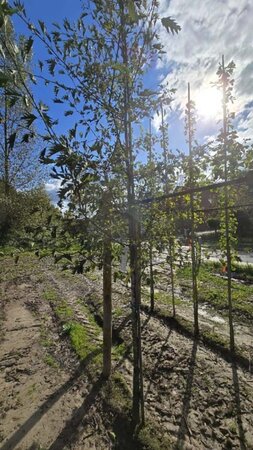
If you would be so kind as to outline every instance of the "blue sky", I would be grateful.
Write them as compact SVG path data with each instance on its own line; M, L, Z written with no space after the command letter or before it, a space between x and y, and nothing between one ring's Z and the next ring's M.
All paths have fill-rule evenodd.
M152 86L152 80L159 78L160 82L168 81L171 88L176 88L177 92L172 107L172 111L167 111L166 118L169 127L170 141L172 149L185 147L183 111L187 100L187 82L191 83L192 96L199 110L199 117L196 136L201 144L216 135L220 125L218 120L221 115L220 100L210 83L216 80L216 71L223 53L227 62L232 59L236 62L235 79L235 92L236 100L232 108L236 115L235 123L239 131L241 137L251 137L253 126L253 57L252 32L253 2L246 0L188 0L160 0L160 17L173 16L182 28L181 32L174 36L169 36L163 27L160 27L160 36L166 52L162 61L154 70L149 81ZM78 0L24 0L28 17L36 23L38 19L43 20L47 25L54 21L59 22L66 17L70 20L75 19L80 14L82 2ZM37 90L37 95L47 100L47 91L44 87ZM43 56L41 47L35 42L34 51L35 55L39 53L42 60ZM158 129L160 120L158 115L153 122L154 129ZM22 32L24 28L16 19L17 30ZM67 125L68 117L60 121L63 128Z

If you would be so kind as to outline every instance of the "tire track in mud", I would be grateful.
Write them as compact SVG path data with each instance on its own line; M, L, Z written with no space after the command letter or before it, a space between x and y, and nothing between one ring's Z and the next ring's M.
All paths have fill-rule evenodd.
M148 420L155 420L168 435L172 437L174 448L197 449L252 449L253 435L253 421L252 417L253 405L253 380L250 374L237 367L228 363L201 343L195 340L190 339L167 326L160 320L142 311L141 315L145 403ZM114 318L114 328L120 330L119 335L128 346L131 342L131 324L129 315ZM117 368L125 378L131 389L132 375L131 353L128 349L127 356L117 363ZM94 297L90 305L92 310L98 311L101 306L101 292L93 282L89 282L89 290L86 297L96 290L99 297L98 305L94 307ZM127 294L122 291L121 295L114 296L114 307L121 306L122 311L126 305L126 298ZM76 285L77 295L82 295L82 287ZM87 304L91 301L87 298Z
M4 284L3 290L5 309L5 319L3 325L4 338L0 350L1 387L0 394L1 415L0 426L0 448L4 450L15 449L23 450L45 448L53 450L60 449L88 449L97 450L110 448L111 442L102 422L97 405L101 382L99 378L92 386L84 371L88 360L84 361L80 364L70 348L59 334L49 303L42 299L42 289L38 280L40 271L33 270L33 275L28 277L21 274L26 270L16 269L20 271L19 278ZM52 364L52 355L57 355L56 364ZM46 339L47 345L42 344Z
M192 340L171 329L156 318L141 312L145 403L148 419L157 421L164 433L172 437L173 448L198 449L250 449L253 441L252 432L253 428L252 417L253 405L252 376L227 363L200 343ZM94 283L82 277L71 280L62 279L60 274L57 274L56 283L46 275L49 284L55 286L74 308L78 319L86 323L79 309L80 305L77 300L81 298L87 306L91 306L92 311L99 315L102 299L99 282ZM80 401L80 406L76 408L77 413L68 423L80 430L75 435L79 437L65 448L89 448L89 433L97 433L96 428L103 429L103 421L98 413L99 407L91 407L91 416L94 415L96 424L92 425L90 416L83 420L78 420L84 412L84 402ZM131 325L129 314L114 317L114 327L128 347L131 341ZM131 351L126 357L116 363L117 369L121 371L130 387L132 382ZM82 391L89 398L93 398L94 392L86 384L82 387L77 382L69 392L71 399L76 399ZM127 312L128 295L121 290L120 294L114 295L114 307ZM50 449L60 448L67 439L68 427L62 427ZM109 443L101 441L97 448L108 448ZM65 364L71 359L70 355L66 355ZM59 408L62 412L66 407L66 403ZM95 290L98 298L91 297ZM45 308L51 307L43 302ZM69 408L73 413L73 404ZM94 445L93 437L90 444ZM35 438L41 435L35 433ZM59 347L59 352L64 352Z

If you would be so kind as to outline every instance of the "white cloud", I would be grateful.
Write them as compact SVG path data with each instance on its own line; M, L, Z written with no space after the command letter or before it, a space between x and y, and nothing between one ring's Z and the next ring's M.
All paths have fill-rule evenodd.
M252 33L253 2L246 0L191 0L160 0L160 17L170 16L176 19L182 29L178 35L170 36L162 26L161 31L161 39L165 47L166 52L162 62L159 62L159 68L165 72L173 65L173 70L165 76L164 81L169 81L171 87L177 88L175 105L183 110L187 100L187 83L191 82L192 98L196 97L205 96L205 92L210 89L210 83L216 81L216 72L223 53L227 63L233 59L236 65L234 76L235 80L235 95L237 99L231 109L237 113L244 111L246 104L253 100L253 56ZM253 124L252 114L248 114L241 123L241 128L247 128ZM208 108L208 101L205 107Z
M53 180L49 182L45 183L45 187L46 191L50 193L55 192L57 192L59 190L61 182L61 181L56 179L54 180Z
M51 179L46 183L45 184L45 189L49 196L53 204L55 205L57 204L59 200L58 193L60 187L61 181L56 179Z

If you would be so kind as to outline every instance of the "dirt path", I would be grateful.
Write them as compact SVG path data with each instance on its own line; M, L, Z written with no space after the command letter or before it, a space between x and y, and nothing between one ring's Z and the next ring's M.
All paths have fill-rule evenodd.
M0 422L0 448L4 450L11 449L29 450L84 449L137 449L124 443L116 447L112 417L103 413L100 392L103 381L99 376L92 385L86 368L89 357L80 364L63 332L51 301L45 300L45 292L54 289L71 309L76 320L86 328L98 347L101 343L101 334L94 334L94 326L86 312L87 307L96 314L96 318L101 324L101 289L100 280L89 280L83 276L64 275L54 267L47 264L24 260L19 268L13 268L13 261L8 262L2 278L2 301L5 313L3 328L4 338L0 350L1 385L0 398L1 411ZM144 385L146 416L149 423L155 421L164 437L170 439L172 449L198 450L253 449L253 378L250 373L230 364L199 342L186 337L160 320L143 312L142 319ZM114 289L114 316L113 323L116 334L124 343L124 353L114 361L131 390L132 375L131 352L129 348L131 337L131 325L129 317L129 295L116 285Z
M1 385L0 398L1 409L0 434L1 441L0 448L4 450L17 448L21 450L36 449L108 449L108 440L103 437L103 429L99 415L94 410L98 386L91 386L83 369L85 364L81 367L68 346L60 339L57 328L54 323L50 305L42 301L41 287L37 282L38 278L34 274L30 277L20 276L5 283L3 287L3 298L5 305L5 319L3 328L4 338L0 350ZM30 312L35 304L40 308L34 313ZM81 440L78 430L81 426L82 432ZM98 431L100 423L101 437ZM57 359L53 355L57 355Z

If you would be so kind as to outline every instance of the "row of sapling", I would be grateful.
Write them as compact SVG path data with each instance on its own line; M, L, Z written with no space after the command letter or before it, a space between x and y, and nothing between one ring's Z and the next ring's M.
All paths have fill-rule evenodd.
M159 247L167 252L172 286L173 312L175 316L174 286L175 246L175 222L190 211L191 231L191 256L195 335L199 333L198 320L198 295L197 274L199 266L196 239L196 220L199 203L194 192L197 183L195 150L193 146L194 125L193 104L189 94L187 106L187 133L189 148L189 156L185 173L186 185L190 190L190 196L169 197L175 186L176 158L169 151L167 132L164 117L164 99L144 86L144 74L158 57L162 57L162 47L159 41L157 31L159 20L156 0L149 2L118 1L107 2L95 0L88 5L84 4L82 14L74 24L65 19L63 25L55 24L53 32L49 32L42 21L37 27L29 21L20 2L16 2L20 17L33 35L27 42L26 51L30 52L33 38L39 39L48 50L49 58L45 61L39 61L40 73L35 75L36 80L42 80L53 92L53 101L61 107L65 116L70 118L70 129L63 135L57 136L56 123L48 114L48 106L36 101L22 73L18 73L22 86L34 110L25 115L25 124L30 127L37 117L43 120L46 131L44 138L46 146L41 155L41 161L54 166L52 175L61 182L60 198L68 202L71 226L60 231L73 237L73 226L79 227L79 231L75 237L76 251L57 255L57 260L64 258L70 261L75 272L81 273L99 266L103 268L104 334L104 358L103 373L107 378L111 372L112 301L112 264L122 249L129 248L131 292L133 356L133 422L134 428L144 422L144 407L140 319L142 264L141 249L148 245L151 311L154 307L154 248ZM161 106L161 142L163 161L158 163L153 156L151 127L149 131L147 179L146 186L142 189L140 172L135 170L137 154L133 136L136 124L156 111ZM232 68L223 64L219 73L224 95L224 115L223 132L220 138L225 181L235 174L229 171L229 158L228 141L231 137L226 106L231 94L229 76ZM230 250L232 229L228 206L228 188L225 186L225 230L228 273L229 311L231 334L231 349L233 349L231 287L231 261ZM141 208L136 200L145 193L154 198L164 192L163 204L152 200L148 209ZM168 31L179 32L179 26L169 18L163 18L162 23ZM159 172L163 177L163 183L159 181ZM141 226L142 216L146 227ZM182 213L177 213L181 204Z
M229 63L226 67L224 57L222 55L222 61L217 72L218 80L217 84L222 93L222 105L223 121L222 128L218 137L218 144L215 149L214 154L216 161L216 173L213 171L217 178L221 178L226 182L238 176L238 172L243 168L243 160L245 156L246 147L237 141L237 135L233 127L231 121L235 115L229 112L229 105L233 100L233 87L234 81L232 77L235 66L233 62ZM233 320L232 287L231 273L232 271L232 254L235 249L236 239L236 231L237 227L236 218L233 209L229 209L235 204L236 196L236 189L227 185L219 192L220 212L220 244L223 255L226 260L227 283L228 299L228 310L230 337L230 347L232 354L235 350L235 346Z
M195 233L196 225L201 222L203 216L201 207L200 198L194 194L194 185L202 183L206 184L209 180L198 170L214 165L212 173L216 180L223 180L229 184L229 179L235 178L241 170L245 170L245 158L249 156L250 151L249 146L238 142L236 133L232 127L231 122L232 115L226 115L227 104L231 99L231 89L233 82L230 78L233 70L234 64L230 63L222 72L221 67L218 72L219 79L219 84L223 89L223 128L217 140L218 145L212 145L210 152L207 152L208 146L200 147L193 146L194 128L195 124L194 111L194 104L191 100L190 95L190 87L188 87L188 101L186 109L186 129L187 139L189 146L189 158L185 168L186 180L191 189L190 196L190 211L191 237L190 241L192 274L192 283L194 314L194 331L196 335L199 333L198 314L198 289L197 274L199 270L201 258L201 247ZM231 350L234 351L234 344L232 314L231 283L231 250L235 249L236 239L236 223L233 205L238 197L238 191L226 185L224 189L219 191L220 206L216 209L220 211L220 242L224 255L227 259L226 266L228 278L228 302L230 329L230 338ZM162 145L163 151L165 147L165 138L162 113L162 127L163 134ZM173 223L173 215L170 219L170 224ZM159 189L155 193L159 195ZM157 215L155 220L159 220ZM166 155L164 159L166 164ZM150 306L153 307L153 301ZM161 221L159 223L161 229Z
M49 151L42 151L42 161L55 164L54 175L62 180L61 194L82 202L79 189L80 185L86 190L91 182L94 186L94 177L102 175L101 165L108 160L108 142L114 142L114 148L120 147L118 166L126 183L125 189L126 209L125 213L128 223L128 240L130 260L132 319L133 353L134 376L133 383L133 422L135 426L144 421L142 370L141 364L140 287L141 278L139 228L135 199L134 160L132 133L133 123L148 112L152 103L151 94L142 88L142 81L145 65L149 64L161 54L161 48L154 28L158 20L156 0L147 5L143 2L113 2L109 5L95 0L89 13L92 25L85 23L86 9L74 26L65 20L63 33L59 25L51 35L43 22L39 22L39 29L27 20L24 10L19 13L28 26L33 35L38 37L47 47L51 56L46 62L52 79L44 75L44 62L39 62L45 82L54 85L55 103L69 104L69 108L63 113L68 117L78 113L81 118L71 128L68 134L58 138L52 128L54 123L48 114L46 105L37 105L33 97L33 105L39 116L43 119L47 129L47 139ZM163 23L169 31L178 32L179 28L175 22L168 18L164 18ZM104 137L96 140L96 145L91 146L89 142L94 135ZM31 114L27 119L28 125L35 120L36 116ZM89 203L87 207L90 217L93 204ZM66 77L73 82L72 86L66 85ZM64 83L58 82L60 73L63 75ZM109 168L108 179L114 176ZM110 271L104 270L105 276L110 276ZM109 251L109 243L107 238L106 247Z

